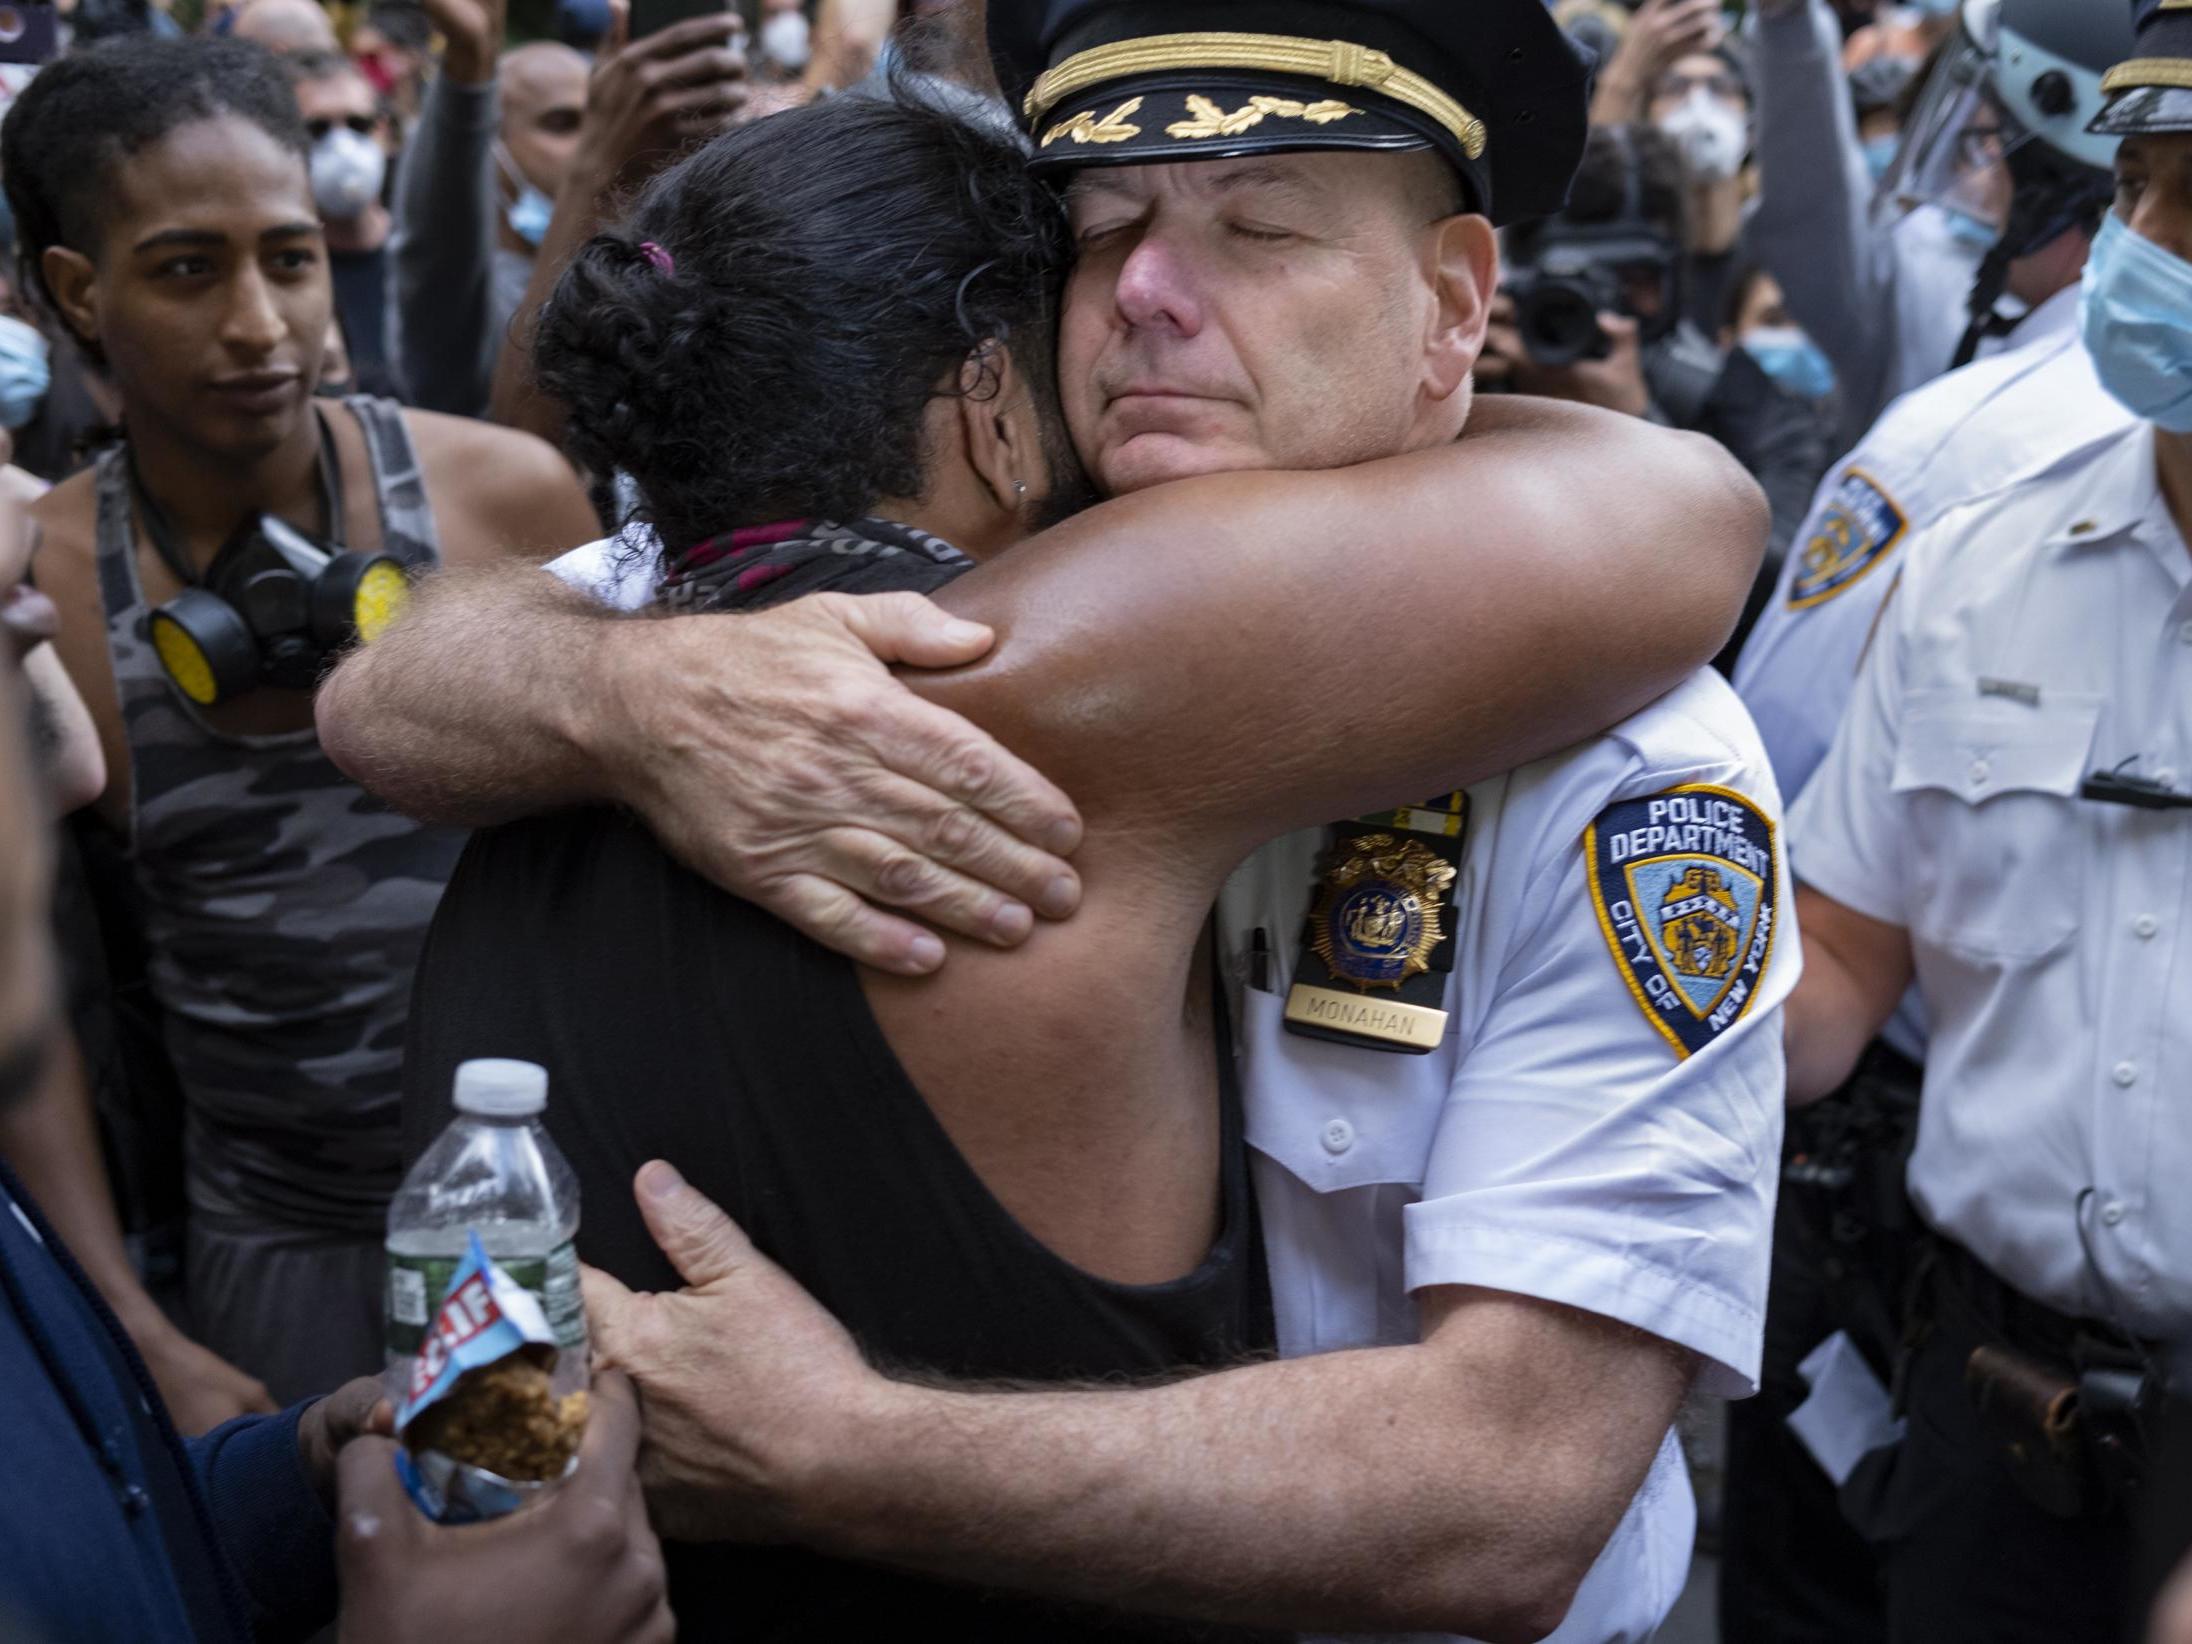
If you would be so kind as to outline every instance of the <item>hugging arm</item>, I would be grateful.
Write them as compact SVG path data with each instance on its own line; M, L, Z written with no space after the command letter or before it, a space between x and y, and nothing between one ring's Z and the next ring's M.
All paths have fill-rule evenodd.
M1293 1629L1448 1632L1518 1644L1551 1633L1645 1477L1692 1376L1692 1355L1604 1317L1518 1295L1456 1285L1422 1290L1423 1341L1253 1365L1152 1388L972 1391L886 1380L866 1366L855 1343L713 1205L658 1164L641 1173L642 1213L689 1289L635 1296L601 1273L584 1275L598 1353L637 1374L647 1394L649 1498L669 1535L797 1540L843 1556L1139 1611Z
M1155 810L1221 819L1240 842L1509 769L1625 718L1716 654L1755 574L1765 533L1763 502L1738 466L1710 442L1579 407L1514 401L1482 406L1459 444L1352 470L1203 478L1109 503L961 579L945 603L1013 635L1008 652L975 670L910 676L931 704L891 685L877 659L937 670L968 663L989 650L989 628L960 633L914 596L816 596L773 611L649 622L616 615L533 570L508 565L434 580L401 623L338 667L317 698L322 743L345 770L406 813L470 826L590 800L629 803L693 867L828 945L886 969L920 974L943 961L936 936L881 910L902 907L964 935L1009 945L1027 932L1031 912L1070 913L1078 887L1061 858L1077 842L1081 783L1123 820Z
M1237 474L1184 481L1108 503L967 575L943 593L941 603L1000 632L998 651L976 668L918 680L921 692L974 718L1072 792L1092 825L1212 830L1246 847L1293 828L1472 783L1559 750L1638 711L1708 661L1729 633L1760 560L1766 513L1758 490L1716 444L1610 413L1538 400L1483 405L1462 443L1333 472Z

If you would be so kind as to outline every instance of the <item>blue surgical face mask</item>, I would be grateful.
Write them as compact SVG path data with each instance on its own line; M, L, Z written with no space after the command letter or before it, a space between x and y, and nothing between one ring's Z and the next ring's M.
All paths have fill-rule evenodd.
M1776 384L1795 397L1810 400L1821 399L1833 391L1836 379L1832 365L1822 350L1799 327L1757 327L1743 338L1741 346Z
M554 200L525 178L498 140L493 149L495 161L505 178L516 190L516 198L505 210L506 221L514 233L529 246L538 248L544 240L553 216Z
M1885 134L1864 140L1862 145L1864 158L1871 178L1876 183L1883 178L1898 153L1901 140L1899 134Z
M2080 308L2084 339L2104 387L2135 414L2174 434L2192 434L2192 264L2134 232L2111 214L2094 242L2083 279Z
M2001 237L2001 229L1996 225L1952 205L1944 204L1939 207L1950 234L1957 244L1980 253L1990 250Z
M12 316L0 315L0 426L12 430L24 426L34 416L47 393L51 382L48 343L36 328Z

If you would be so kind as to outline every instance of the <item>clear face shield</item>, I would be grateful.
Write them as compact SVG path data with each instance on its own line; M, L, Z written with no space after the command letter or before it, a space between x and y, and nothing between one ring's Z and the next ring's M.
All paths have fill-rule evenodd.
M1982 0L1966 7L1965 26L1944 49L1906 125L1899 153L1882 179L1874 204L1875 222L1886 228L1914 210L1932 205L1991 241L2007 227L2015 185L2008 163L2010 155L2034 136L2007 108L1993 88L1991 70L1995 8ZM1974 23L1981 27L1982 39L1972 38Z

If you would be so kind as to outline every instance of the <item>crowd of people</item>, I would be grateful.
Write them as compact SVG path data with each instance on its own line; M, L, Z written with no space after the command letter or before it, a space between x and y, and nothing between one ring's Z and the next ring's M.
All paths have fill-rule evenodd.
M0 1456L0 1639L467 1640L1438 1637L1641 1644L1706 1566L1728 1644L2192 1644L2192 1335L2192 1235L2171 1189L2192 1047L2192 65L2192 0L70 0L0 7L0 629ZM405 1494L388 1393L391 1197L448 1122L459 1065L491 1056L548 1069L547 1128L577 1175L593 1407L574 1476L495 1524L436 1524ZM1725 1473L1696 1490L1680 1432L1724 1420Z

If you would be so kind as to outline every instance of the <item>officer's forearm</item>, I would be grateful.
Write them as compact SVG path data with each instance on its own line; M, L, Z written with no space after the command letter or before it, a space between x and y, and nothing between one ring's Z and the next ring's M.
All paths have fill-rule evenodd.
M431 822L479 827L567 804L614 796L591 731L608 705L604 681L611 633L630 623L532 564L516 562L440 574L421 587L409 611L373 644L352 653L321 686L315 707L322 746L343 771L405 814Z
M1911 981L1913 966L1908 935L1904 928L1872 919L1806 885L1798 887L1798 924L1804 944L1804 970L1783 1011L1789 1105L1802 1106L1828 1095L1848 1080L1865 1048L1887 1022Z
M1153 1390L1003 1394L903 1388L836 1444L842 1466L808 1504L803 1535L827 1550L936 1573L1150 1612L1288 1629L1451 1632L1494 1641L1539 1639L1555 1628L1644 1478L1689 1380L1687 1357L1601 1318L1494 1292L1450 1291L1446 1322L1423 1343L1254 1365Z

